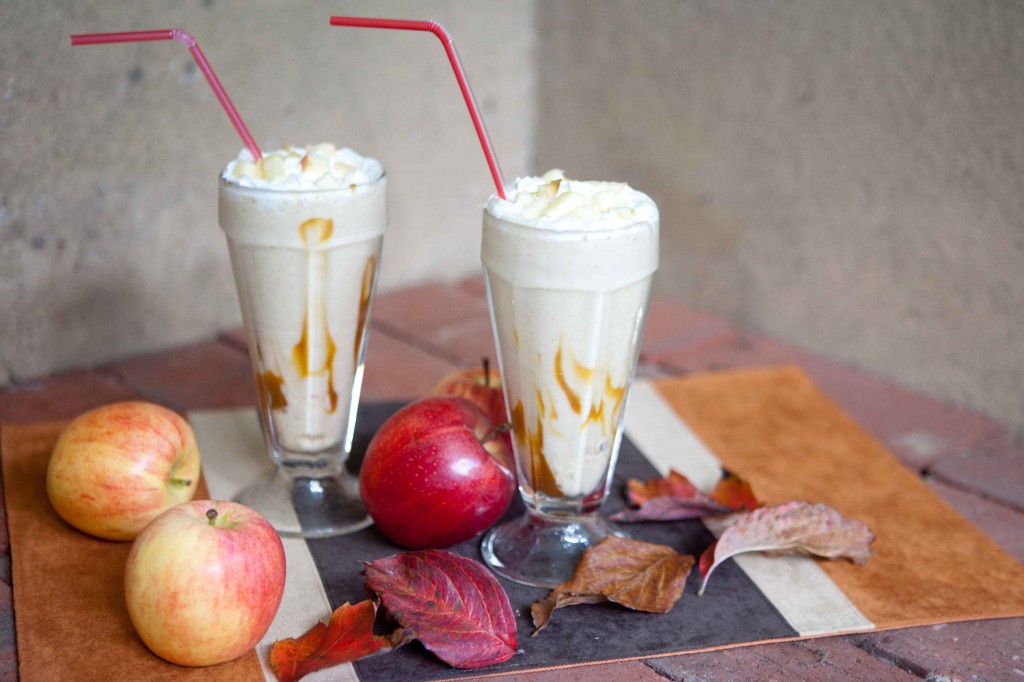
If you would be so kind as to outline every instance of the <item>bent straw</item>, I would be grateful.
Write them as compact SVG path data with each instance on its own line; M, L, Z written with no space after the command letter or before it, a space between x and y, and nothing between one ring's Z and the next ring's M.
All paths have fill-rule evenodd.
M440 39L453 69L460 89L467 106L495 185L499 197L505 200L504 184L499 166L496 159L493 148L455 48L452 36L442 25L433 21L417 21L338 16L330 16L330 25L366 28L376 28L400 30L423 31L432 33Z
M263 158L259 148L204 55L194 37L183 29L175 29L71 35L72 46L99 44L164 40L174 40L185 45L189 50L243 141L255 160Z

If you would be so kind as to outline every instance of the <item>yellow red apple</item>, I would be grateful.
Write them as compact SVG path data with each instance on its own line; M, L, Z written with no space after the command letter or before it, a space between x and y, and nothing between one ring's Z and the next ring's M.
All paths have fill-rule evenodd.
M70 422L60 435L49 460L47 475L47 492L54 509L70 525L94 536L112 540L132 540L158 513L193 498L200 475L200 456L193 431L185 419L176 413L156 404L138 401L109 404L82 414Z
M512 454L492 419L472 402L456 396L432 396L410 403L386 420L369 444L360 472L360 493L367 511L382 532L395 544L410 549L441 548L463 541L493 525L509 505L516 490Z
M251 650L267 632L278 610L284 590L286 567L284 550L279 535L261 515L242 504L220 501L191 501L169 509L152 521L139 535L133 545L125 568L125 595L131 621L145 645L159 657L182 666L205 666L229 661Z

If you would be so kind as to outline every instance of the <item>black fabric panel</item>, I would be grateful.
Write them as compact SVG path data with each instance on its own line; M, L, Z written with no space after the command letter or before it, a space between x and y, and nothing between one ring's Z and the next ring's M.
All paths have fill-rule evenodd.
M668 614L639 613L614 604L584 605L557 609L548 627L534 638L529 605L546 595L546 590L523 586L498 578L507 593L518 620L518 642L521 653L506 662L478 672L512 672L541 667L656 655L741 643L798 636L745 574L731 561L719 566L705 596L696 597L700 576L695 566L682 597ZM402 550L391 544L375 527L344 537L307 541L333 609L345 602L355 603L366 598L361 563L397 553ZM378 681L449 678L477 673L450 668L416 642L396 650L355 663L360 679ZM680 552L697 557L714 539L699 521L629 524L625 527L635 539L667 545ZM623 487L628 478L653 478L659 474L630 441L624 437L612 491L601 512L611 514L624 506ZM402 406L398 403L361 404L350 465L356 470L372 434L389 415ZM479 536L449 549L481 562ZM517 498L505 516L515 518L525 510ZM328 614L317 614L325 621Z

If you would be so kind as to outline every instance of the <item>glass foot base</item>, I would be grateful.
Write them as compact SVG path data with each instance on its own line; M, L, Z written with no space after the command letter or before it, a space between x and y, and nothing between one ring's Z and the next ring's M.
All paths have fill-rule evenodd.
M271 475L258 481L239 492L234 499L260 513L282 536L312 538L322 538L347 534L366 528L372 523L359 497L357 477L345 472L314 477L294 475L282 469L276 469Z
M610 534L626 536L620 529L597 515L559 518L528 513L522 517L491 529L483 539L481 549L484 560L496 573L515 582L536 587L553 588L570 579L580 558L586 549Z

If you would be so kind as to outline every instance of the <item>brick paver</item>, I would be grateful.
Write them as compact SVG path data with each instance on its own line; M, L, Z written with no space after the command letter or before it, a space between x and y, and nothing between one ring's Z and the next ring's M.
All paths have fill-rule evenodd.
M90 409L112 402L142 398L141 394L112 377L88 370L82 370L59 374L36 381L22 383L0 389L0 422L21 423L72 418Z
M935 463L929 472L934 476L953 485L968 489L1024 512L1024 448L1011 442L1010 437L998 437L957 454L945 457ZM1024 524L1020 533L1024 536Z
M362 392L362 400L401 400L418 398L427 395L444 376L458 367L454 363L435 356L377 329L371 329L365 362L365 371Z
M428 344L431 351L439 353L453 362L459 362L459 355L447 351L446 347L453 334L450 330L469 320L486 320L488 315L486 298L471 294L454 285L428 284L399 292L380 294L375 300L371 317L371 328L381 329L396 337L404 337L406 341Z
M892 661L923 679L934 680L1015 680L1024 677L1024 618L1006 619L945 624L850 636L849 640L875 657Z
M651 300L641 357L642 361L655 362L664 353L683 348L696 348L710 341L714 342L724 338L736 336L737 331L733 326L718 316L683 305L664 296L655 294Z
M946 483L940 480L929 480L930 487L951 506L1020 562L1024 564L1024 513L1008 506Z
M240 407L256 404L256 388L251 365L247 355L234 346L216 341L211 341L191 345L169 351L140 356L107 365L100 369L148 399L176 410Z
M874 657L842 638L831 637L799 642L764 645L647 660L648 665L669 680L685 680L689 682L709 682L721 680L772 680L787 681L849 680L861 682L908 681L920 679L883 659Z

